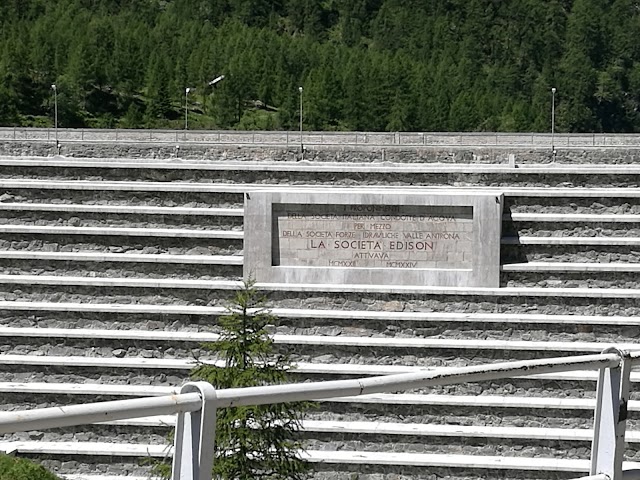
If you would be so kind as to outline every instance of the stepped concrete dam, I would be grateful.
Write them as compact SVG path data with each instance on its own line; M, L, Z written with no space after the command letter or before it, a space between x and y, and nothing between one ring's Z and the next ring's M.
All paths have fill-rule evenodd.
M292 356L294 382L355 378L511 361L599 353L612 345L634 351L640 344L640 136L630 135L371 133L203 132L0 129L0 385L2 410L19 410L176 393L197 359L215 361L200 345L220 332L217 320L244 277L254 277L280 322L271 329L278 349ZM588 475L598 371L577 371L324 400L306 415L299 434L312 465L312 478L332 480L565 479ZM69 480L145 479L150 475L152 460L167 457L174 418L165 416L3 435L0 450L35 459ZM632 371L624 461L640 463L640 375Z

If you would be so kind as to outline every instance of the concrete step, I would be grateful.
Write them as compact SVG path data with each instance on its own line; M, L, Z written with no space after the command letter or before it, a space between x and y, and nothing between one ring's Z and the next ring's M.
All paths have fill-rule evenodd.
M338 336L296 335L275 334L271 337L276 344L303 347L321 347L335 351L342 347L375 348L377 353L384 349L402 349L419 351L432 349L443 350L474 350L533 352L539 357L545 353L562 354L600 353L612 344L607 342L547 342L481 339L414 338L398 337L366 337L342 335ZM77 339L88 339L109 342L116 340L131 340L162 343L164 342L207 343L218 341L220 337L218 333L203 331L155 331L128 329L38 328L1 326L0 337L6 338L47 339L61 338L66 340ZM623 344L617 343L615 347L630 351L639 350L640 344L634 343Z
M214 207L210 208L194 207L169 207L126 205L95 205L60 203L20 203L0 202L0 211L25 212L54 212L77 213L93 213L127 215L168 215L191 216L240 217L244 215L243 208L218 208Z
M396 311L390 310L382 311L330 308L327 304L324 308L290 308L276 307L268 309L277 317L297 321L304 319L328 319L344 321L351 320L360 323L380 321L431 323L436 322L465 324L470 323L490 323L516 325L543 325L547 328L551 325L577 325L637 326L636 317L599 315L555 314L541 314L528 312L516 313L493 312L489 313L477 312L409 311ZM225 307L217 306L154 304L89 303L73 302L38 302L0 301L0 311L105 313L130 314L157 314L163 316L216 316L226 312Z
M209 230L199 229L161 228L140 228L96 227L53 226L41 225L0 225L0 235L7 234L52 235L63 235L102 236L106 235L111 236L156 237L202 238L213 239L227 239L240 240L244 237L242 231Z
M45 275L56 276L60 278L71 277L83 277L90 278L96 276L107 278L156 279L165 279L169 277L179 280L193 281L222 280L236 281L242 279L242 267L230 265L182 264L171 263L167 264L132 264L108 263L102 262L97 264L92 263L75 262L71 265L67 264L61 266L58 262L38 261L21 262L11 261L4 268L0 269L2 273L12 275Z
M634 326L634 320L623 318L636 316L640 292L635 289L593 288L521 288L517 287L485 288L362 286L259 284L270 298L268 306L276 309L293 307L312 310L355 311L376 310L394 315L400 312L420 312L447 313L456 322L492 322L492 314L511 323L553 324L553 320L571 325L573 316L592 325L623 325ZM18 302L124 304L204 306L210 305L223 306L232 292L239 287L239 282L224 280L197 280L53 276L49 275L0 275L0 300ZM340 319L351 313L337 314ZM426 319L439 318L427 314ZM521 320L513 319L519 315L524 315ZM388 319L406 318L401 315Z
M514 451L518 449L527 451L534 444L541 446L539 454L548 457L563 458L568 447L572 450L569 458L589 459L592 430L588 429L554 428L519 428L480 426L442 425L421 425L406 423L396 423L333 421L303 421L297 437L302 440L304 447L313 450L329 452L336 451L385 451L391 444L395 450L410 453L450 455L458 453L464 444L466 455L498 455L507 449ZM137 442L154 445L167 445L174 424L173 417L167 417L167 424L164 418L152 419L145 418L125 424L121 422L111 425L98 424L89 426L35 433L39 441L47 444L66 443L71 433L89 441L119 445L131 442L130 438L135 437ZM628 448L629 455L634 455L638 446L636 442L630 441ZM23 439L10 437L2 442L18 442L28 440L25 434ZM629 438L635 436L629 431Z
M107 229L114 228L132 228L171 229L176 228L186 230L242 230L242 218L234 216L193 216L171 215L121 214L100 213L56 212L0 211L0 224L6 227L13 226L39 226L43 227L52 226L93 227L99 227Z
M546 164L535 166L525 166L515 169L511 167L475 164L449 165L390 163L299 162L271 162L267 161L217 162L209 164L193 164L136 162L111 166L101 162L85 162L75 161L62 166L19 166L13 165L0 170L0 174L11 180L34 179L63 180L67 178L93 179L97 177L104 181L128 181L134 179L145 181L156 181L213 182L221 179L231 183L252 182L277 185L283 183L314 183L318 185L347 186L356 181L371 184L383 184L391 173L396 184L432 186L466 186L579 187L602 187L611 186L611 175L615 174L620 183L634 183L640 174L635 165L614 166L596 165L578 169L572 166L563 167Z
M557 262L562 263L600 263L604 264L615 263L635 264L640 262L640 252L638 248L621 245L609 245L605 244L595 245L574 245L570 244L550 245L541 244L531 245L502 245L501 250L502 264L519 263Z
M616 289L635 288L638 282L638 272L616 272L614 276L609 272L601 270L599 271L581 272L560 272L558 271L550 273L536 272L517 272L501 275L501 285L506 287L523 288L531 287L536 288L585 288L608 289Z
M243 266L243 256L219 255L193 255L149 254L89 252L60 252L38 251L12 251L0 250L0 259L7 260L32 260L40 262L50 261L112 263L126 263L179 264L230 265Z
M266 292L297 292L330 295L334 293L363 293L373 295L425 295L483 297L502 297L559 298L565 297L578 298L624 298L633 299L640 298L640 289L630 289L562 288L530 288L452 287L430 286L420 287L412 286L378 285L290 284L289 284L263 282L255 285ZM208 283L197 281L163 279L150 282L143 279L64 277L41 275L0 275L0 284L61 285L79 285L150 288L158 288L224 290L236 289L240 287L240 282L217 281Z
M97 184L83 185L88 188L75 188L68 189L47 187L66 186L46 183L40 185L29 182L21 188L4 188L3 193L0 197L0 204L25 205L19 211L29 211L27 206L33 205L34 212L44 212L39 206L52 205L51 211L57 211L71 205L78 207L78 211L86 209L91 210L104 207L108 210L122 208L129 210L153 212L158 212L162 209L177 209L176 211L188 212L193 209L197 212L204 209L228 213L230 217L237 217L231 213L243 212L244 204L244 192L237 188L233 191L228 191L224 188L219 191L163 191L160 184L158 190L150 189L135 190L135 185L123 185L132 189L117 189L117 184L111 189L100 190Z
M395 173L399 172L426 173L436 172L441 173L461 172L474 173L512 173L518 175L530 173L546 173L582 175L606 174L619 175L636 175L640 173L640 166L633 164L584 164L578 169L573 165L543 163L512 166L503 164L465 163L449 164L382 162L333 162L308 160L296 162L286 162L263 159L259 161L246 160L242 161L196 161L168 159L160 160L113 158L83 158L58 156L54 157L0 158L0 167L31 168L38 170L52 169L137 170L178 170L219 171L229 170L252 171L289 171L336 172L354 171Z
M525 344L616 344L636 342L640 329L635 318L580 315L510 314L435 312L372 312L353 310L323 309L298 309L276 308L271 311L279 318L269 330L273 333L284 336L309 336L313 338L326 339L343 337L352 338L429 339L443 343L470 340L474 341L521 342ZM122 331L139 330L154 332L173 331L217 331L217 317L225 312L225 306L214 306L146 304L104 303L99 304L81 303L27 302L0 302L0 325L36 328L72 328ZM410 351L401 348L401 355L408 355ZM33 344L43 341L34 339Z
M336 434L332 436L323 436L323 438L338 438L342 435L375 436L379 438L378 443L392 442L403 437L435 437L463 439L497 439L515 444L519 441L543 441L548 444L556 441L581 443L588 447L593 437L593 430L589 428L572 428L528 427L473 425L411 423L407 421L402 423L387 421L382 422L370 421L328 420L313 420L305 419L300 422L300 431L304 437L312 439L315 433ZM131 427L131 432L144 432L148 436L153 436L152 432L161 440L166 438L167 431L175 428L175 415L141 417L133 419L102 422L96 422L93 427L83 426L73 427L80 431L98 431L104 425ZM65 428L61 434L53 431L47 432L43 442L63 441L66 435ZM632 444L640 444L640 431L632 431L628 430L625 435L625 442ZM122 443L126 436L114 431L111 443Z
M617 273L621 272L628 273L635 273L640 272L640 263L634 263L612 262L608 263L586 262L526 262L522 263L512 263L500 265L503 272L528 272L541 273L562 272L585 273Z
M557 223L561 224L568 223L595 224L635 224L640 223L640 215L636 214L612 214L590 213L542 213L520 212L514 212L512 213L507 213L503 215L503 220L521 223Z
M212 183L134 181L72 180L44 180L31 178L23 179L0 178L0 188L8 191L17 190L32 191L54 191L58 190L74 192L133 192L137 193L150 192L168 194L172 193L225 194L236 195L239 200L247 192L264 189L265 185L247 182L231 183L216 182ZM558 199L561 203L564 198L607 199L636 199L640 197L640 188L634 187L591 187L587 188L571 186L563 187L507 186L482 186L482 192L503 193L507 199L512 198ZM294 184L278 183L277 187L290 187L295 186L296 189L313 189L319 186L312 183L298 183ZM435 191L451 191L452 186L439 184L431 187ZM407 185L402 187L403 191L419 190L424 192L424 187ZM469 190L469 188L462 185L454 188L461 191Z
M581 460L546 458L528 458L523 463L523 457L493 456L480 456L404 453L394 453L375 451L317 451L311 450L304 453L303 457L312 462L347 465L351 464L411 466L424 467L463 468L477 470L521 470L567 472L586 472L590 468L588 459ZM163 458L166 454L166 446L156 445L68 442L63 443L31 442L0 443L0 450L19 453L40 454L60 454L84 456L139 457L156 457ZM640 462L626 462L624 467L628 469L640 467Z

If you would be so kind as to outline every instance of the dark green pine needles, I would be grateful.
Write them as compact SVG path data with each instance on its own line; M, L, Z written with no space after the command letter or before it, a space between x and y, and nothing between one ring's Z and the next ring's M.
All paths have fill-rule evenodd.
M300 457L301 443L295 438L303 413L311 406L308 401L219 409L217 420L214 471L214 478L229 479L305 479L310 465ZM245 281L241 289L236 292L228 307L228 313L219 319L222 332L218 341L203 345L205 349L215 352L217 357L225 362L224 368L202 363L192 371L192 379L208 381L219 389L268 385L288 383L287 372L291 368L288 356L276 352L266 327L275 325L277 318L265 308L266 297L254 287L254 281Z

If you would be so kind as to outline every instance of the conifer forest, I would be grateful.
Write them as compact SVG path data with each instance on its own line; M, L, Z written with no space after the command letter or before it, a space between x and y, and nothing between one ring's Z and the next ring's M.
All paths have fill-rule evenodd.
M52 126L55 100L59 126L94 128L184 128L185 109L189 113L189 129L297 130L302 101L305 130L408 131L495 131L544 132L550 130L552 101L555 107L555 125L558 132L640 132L640 3L636 0L1 0L0 5L0 126ZM223 75L223 79L210 86L210 81Z

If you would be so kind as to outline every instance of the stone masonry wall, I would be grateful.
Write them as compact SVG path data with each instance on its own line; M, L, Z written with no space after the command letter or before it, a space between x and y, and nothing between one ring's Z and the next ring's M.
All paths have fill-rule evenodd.
M635 164L640 158L640 150L579 149L559 150L556 156L544 149L420 147L408 148L311 148L302 154L298 149L181 144L98 144L62 143L61 155L71 157L207 162L373 162L507 165L512 154L518 164ZM94 170L71 167L4 167L2 178L29 179L31 175L44 179L217 182L257 185L300 182L330 186L355 184L407 186L426 185L484 186L627 186L640 184L640 176L543 174L489 176L473 173L421 176L406 172L351 175L347 172L335 174L223 171L219 172L108 168ZM371 312L462 313L466 314L565 315L633 318L640 315L640 302L637 298L570 296L452 294L448 295L359 292L318 292L274 291L269 294L271 308ZM442 340L634 343L640 338L640 325L534 322L408 320L284 317L272 332L284 335ZM310 415L310 419L501 427L591 428L593 412L582 410L457 407L326 402ZM400 436L313 433L303 434L308 448L350 450L535 457L583 459L589 457L589 442L547 440ZM430 348L282 345L294 361L324 364L443 367L570 354L566 352L476 348ZM167 289L88 286L45 286L34 284L0 284L1 301L200 306L222 306L231 292L214 288ZM175 331L218 331L212 316L196 314L102 314L98 312L14 311L0 311L0 326ZM66 357L189 359L205 354L194 342L47 338L25 337L0 345L1 354ZM0 202L173 206L242 208L242 193L139 193L13 189L0 190ZM199 242L116 238L112 242L68 237L42 238L4 235L0 241L0 249L15 251L98 251L107 252L242 255L242 241ZM230 265L201 268L165 265L145 267L117 264L4 260L3 275L130 277L217 280L237 280L242 267ZM0 371L0 381L26 382L99 383L176 386L184 380L186 371L123 371L116 369L15 366ZM315 468L316 480L434 480L440 477L463 479L491 478L518 479L574 477L571 473L518 472L388 466L322 465ZM0 211L0 225L104 226L175 227L242 230L242 216L218 220L129 217L125 220L109 216ZM594 382L508 379L499 381L424 389L424 393L470 395L566 396L570 398L594 398ZM510 197L505 213L566 213L637 214L640 210L635 198L572 198ZM508 246L502 248L503 261L640 262L639 247L569 249L559 246ZM550 287L608 287L638 289L640 282L635 273L568 274L530 273L503 273L501 286ZM97 426L82 431L68 430L15 435L11 440L163 442L168 429L146 430ZM503 235L554 236L638 236L639 224L593 225L520 223L504 220ZM12 394L3 395L2 409L49 406L75 402L63 395ZM51 143L0 143L0 156L54 156L57 152ZM80 465L73 459L48 458L49 465L69 472L92 472L92 465ZM138 465L122 467L114 463L104 468L105 473L122 474L144 471ZM294 374L298 380L337 379L333 374ZM629 411L629 430L640 428L639 411ZM635 443L627 451L628 459L640 459L640 450Z
M139 143L135 144L113 143L107 144L67 143L61 145L60 154L68 157L154 159L180 158L185 160L230 161L280 161L289 162L304 161L349 163L353 162L433 163L454 164L459 163L482 164L508 164L510 155L514 155L516 164L543 164L547 163L570 164L602 163L607 164L640 164L640 149L608 148L597 147L557 149L555 156L550 149L540 149L485 147L390 147L386 148L351 146L347 147L329 146L305 147L304 156L299 148L273 147L240 147L210 144L173 144ZM23 156L53 156L57 154L54 143L17 141L0 143L0 155Z

